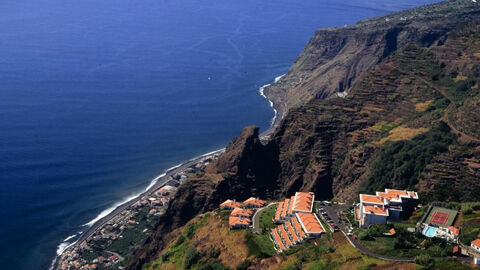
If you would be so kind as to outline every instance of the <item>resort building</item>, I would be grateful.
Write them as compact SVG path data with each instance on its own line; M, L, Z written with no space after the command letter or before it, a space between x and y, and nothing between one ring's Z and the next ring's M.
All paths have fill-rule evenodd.
M259 208L265 205L265 201L258 198L251 197L249 198L243 202L243 206L245 207L252 208Z
M238 217L249 218L254 215L254 211L249 209L244 209L237 207L231 212L230 216Z
M322 236L320 235L326 231L316 215L313 213L297 213L296 215L296 219L297 219L306 235L310 238L314 238L318 237Z
M224 202L220 204L220 209L229 210L231 210L238 207L241 207L241 203L234 201L236 200L231 200L229 199Z
M249 227L251 223L251 221L249 218L234 216L230 216L229 219L229 225L230 229L245 229Z
M384 224L389 220L398 220L411 214L418 201L418 195L416 192L412 191L389 189L385 189L385 192L376 192L376 195L360 194L360 202L357 207L356 214L357 212L357 218L361 227L365 228L375 224Z
M306 239L319 237L325 230L317 216L313 213L314 193L297 192L294 196L287 198L283 201L279 202L273 221L280 224L280 225L271 230L271 239L274 243L275 247L278 252L282 252L291 247L302 242Z
M471 242L471 248L478 252L480 252L480 239L477 239Z
M229 217L229 225L230 229L245 229L249 227L252 222L251 217L255 214L255 209L251 209L241 208L247 206L251 207L254 205L264 205L265 201L261 200L252 197L243 203L237 202L234 200L227 200L220 204L220 209L227 210L232 210ZM244 203L248 201L247 205Z
M310 213L313 211L314 197L314 193L310 192L306 193L307 192L296 192L295 196L290 197L279 203L275 214L274 221L276 223L282 223L294 216L297 213Z

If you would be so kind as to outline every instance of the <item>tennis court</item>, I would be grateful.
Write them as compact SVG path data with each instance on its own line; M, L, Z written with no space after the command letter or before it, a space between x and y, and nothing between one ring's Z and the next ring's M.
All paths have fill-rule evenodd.
M428 215L427 220L426 218L426 223L443 227L447 227L453 225L453 223L458 212L458 211L450 209L439 207L433 207Z

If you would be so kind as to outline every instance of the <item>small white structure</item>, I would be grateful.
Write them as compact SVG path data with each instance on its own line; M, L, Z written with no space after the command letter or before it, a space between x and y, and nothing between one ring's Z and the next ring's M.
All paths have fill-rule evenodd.
M480 239L477 239L471 242L471 248L472 248L478 252L480 252Z
M480 265L480 257L474 257L474 260L473 261L475 265Z

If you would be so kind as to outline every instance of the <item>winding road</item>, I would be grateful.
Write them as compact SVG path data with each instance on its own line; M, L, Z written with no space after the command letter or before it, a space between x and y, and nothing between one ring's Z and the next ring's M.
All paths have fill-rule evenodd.
M261 215L262 212L271 207L278 204L277 202L273 202L264 207L258 209L255 213L252 219L252 230L254 233L261 234L262 232L261 228L259 226L259 219Z

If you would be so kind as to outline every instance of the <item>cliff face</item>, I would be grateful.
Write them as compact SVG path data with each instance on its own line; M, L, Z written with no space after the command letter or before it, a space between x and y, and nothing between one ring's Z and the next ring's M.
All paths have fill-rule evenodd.
M348 92L363 73L367 71L407 43L414 43L419 46L426 47L442 44L450 31L463 22L468 22L478 11L471 1L448 1L438 4L421 7L384 16L361 21L352 26L323 29L317 31L311 39L302 53L297 59L290 71L275 84L265 89L265 95L273 102L280 112L286 112L290 109L304 104L313 99L323 99L339 92Z
M239 200L244 200L251 196L258 196L264 198L272 198L276 184L276 176L279 170L279 165L274 156L275 150L262 145L258 136L259 127L249 126L244 129L239 137L232 140L227 147L224 155L218 160L209 165L204 176L190 179L183 185L181 185L165 215L160 220L153 235L146 240L145 244L134 253L127 263L127 269L141 269L142 265L148 262L172 240L176 235L171 233L174 229L181 227L197 215L218 208L219 204L227 199L232 198ZM215 180L209 176L222 173L222 180Z

